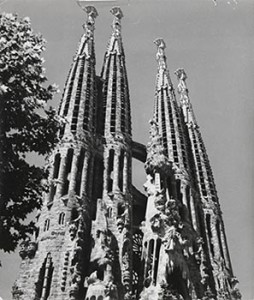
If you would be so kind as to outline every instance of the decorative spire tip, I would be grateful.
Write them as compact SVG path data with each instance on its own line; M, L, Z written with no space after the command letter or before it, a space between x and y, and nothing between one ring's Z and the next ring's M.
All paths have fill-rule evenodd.
M157 48L156 59L159 65L159 68L165 70L167 68L165 52L166 44L162 38L157 38L154 42L157 46Z
M111 7L113 8L109 11L118 19L122 19L123 17L124 16L122 11L120 7Z
M184 82L187 78L187 76L185 70L183 68L179 68L174 72L178 79L179 80L183 80Z
M154 40L154 44L156 44L159 50L160 49L164 50L166 48L166 44L164 40L161 38L156 38L158 39Z
M98 13L95 7L94 6L90 6L84 5L84 1L80 0L78 0L77 3L81 8L83 10L87 13L88 17L93 18L91 19L95 19L98 15Z

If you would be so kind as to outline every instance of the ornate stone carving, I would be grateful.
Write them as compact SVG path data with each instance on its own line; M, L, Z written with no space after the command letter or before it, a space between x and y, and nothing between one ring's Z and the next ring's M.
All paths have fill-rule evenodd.
M123 14L121 9L119 8L121 7L113 7L110 11L116 18L120 20L121 19L123 18Z
M177 290L171 288L170 285L164 282L162 283L161 283L158 295L158 300L169 300L167 299L174 300L184 300L184 298L179 293Z
M18 285L16 280L12 288L12 295L14 300L19 300L20 298L24 293Z
M160 68L164 69L165 71L167 68L165 52L166 45L163 39L159 38L154 41L154 42L157 46L157 51L156 58L158 62Z
M105 294L106 298L104 299L112 300L110 299L115 300L118 298L117 295L117 287L113 282L111 279L110 281L108 281L105 287Z
M242 299L242 297L239 289L238 286L239 281L238 280L236 277L232 277L231 279L230 277L230 283L231 289L230 293L233 300L238 300Z
M22 259L25 259L26 257L30 258L30 259L34 257L37 249L37 243L35 242L30 241L30 240L28 237L27 239L23 241L20 245L20 249L19 254Z
M71 223L69 226L69 231L71 239L72 240L75 238L77 230L77 225L75 223Z
M146 172L149 174L155 173L157 172L161 174L166 174L170 173L171 168L171 164L165 155L164 150L164 146L163 148L161 137L158 130L158 126L155 120L150 120L150 140L147 146L147 157L145 165Z
M36 242L29 242L27 249L27 254L29 258L33 258L35 255L38 245Z

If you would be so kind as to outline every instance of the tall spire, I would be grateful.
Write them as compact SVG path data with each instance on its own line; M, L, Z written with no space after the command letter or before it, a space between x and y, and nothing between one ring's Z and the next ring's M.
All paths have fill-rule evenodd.
M73 135L80 138L84 135L84 132L93 132L95 129L95 113L96 109L95 107L96 103L95 99L96 95L95 78L95 63L94 40L95 18L99 15L93 6L86 6L84 9L87 14L87 19L83 27L85 31L82 37L79 45L65 85L65 87L59 111L59 115L71 121L66 123L64 128L60 133L60 138Z
M121 38L121 19L123 18L123 14L120 8L121 7L114 7L109 11L113 14L114 18L112 24L112 35L108 45L107 52L106 56L112 53L112 54L116 52L118 55L123 54L123 50Z
M217 206L218 204L218 199L215 185L209 160L200 131L197 125L191 103L188 94L188 90L186 84L187 75L183 69L178 69L175 73L179 81L178 86L178 92L180 95L180 104L185 118L185 122L188 128L190 140L197 171L197 176L200 190L203 201L206 202L208 198L214 201L210 202Z
M179 109L176 101L174 92L172 84L167 66L165 52L166 45L163 39L159 38L154 41L157 46L156 61L157 59L158 67L156 81L155 101L154 110L154 118L158 125L159 133L162 137L164 149L167 156L176 166L182 170L182 172L188 171L189 167L187 154L186 143L182 126L180 119Z
M121 21L123 14L119 7L115 7L110 10L114 17L112 25L112 32L105 55L101 76L103 80L103 86L102 90L103 96L103 135L110 135L118 134L126 136L131 136L131 130L130 107L129 91L126 68L125 65L125 58L121 34Z
M165 87L167 86L171 88L172 88L172 84L167 66L167 64L165 52L166 45L163 39L161 38L159 38L154 41L154 42L157 47L156 59L158 63L157 85L157 88L160 89L161 87Z
M175 75L177 76L179 82L178 85L178 92L180 95L180 105L181 105L185 121L188 125L197 126L197 124L194 113L189 97L189 92L186 83L187 76L184 70L185 69L180 68L175 71Z
M200 131L194 116L194 113L190 101L186 84L187 75L183 69L178 69L175 73L179 80L178 89L180 96L180 103L187 127L192 152L194 160L197 181L199 192L201 196L202 207L205 217L205 221L201 226L205 228L207 236L206 238L208 242L207 246L212 263L215 278L220 271L222 275L222 281L224 282L230 281L232 276L232 269L228 250L223 222L218 197L210 163ZM223 283L219 282L219 285L215 279L215 289L218 291Z

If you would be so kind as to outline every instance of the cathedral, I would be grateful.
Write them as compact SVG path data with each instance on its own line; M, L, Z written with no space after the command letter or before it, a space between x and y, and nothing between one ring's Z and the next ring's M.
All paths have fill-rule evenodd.
M150 122L149 140L146 146L132 139L130 101L124 51L121 32L121 21L123 14L119 7L111 8L113 18L112 33L109 39L100 76L96 75L94 38L95 20L98 14L94 7L88 5L85 9L87 16L83 34L67 78L59 109L59 116L65 121L59 133L59 142L47 160L49 190L44 196L44 202L36 221L38 229L30 239L23 242L20 247L21 265L12 293L15 300L165 300L235 300L241 298L232 269L218 197L211 168L203 140L191 104L186 83L187 76L183 68L175 71L178 82L176 95L167 66L164 39L155 39L157 67L153 116ZM143 191L139 191L132 183L132 158L142 162L147 176Z

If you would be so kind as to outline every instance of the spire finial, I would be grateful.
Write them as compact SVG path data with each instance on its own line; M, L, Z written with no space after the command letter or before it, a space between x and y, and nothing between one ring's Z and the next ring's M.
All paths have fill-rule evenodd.
M77 1L78 5L87 13L87 19L83 27L85 29L86 33L88 36L92 35L93 32L95 28L94 23L95 25L95 19L98 15L98 13L95 7L93 6L83 6L83 1L79 1L81 0Z
M116 36L120 35L121 27L121 19L123 18L123 14L121 9L119 8L121 7L114 7L109 11L114 15L114 19L112 25L113 30L113 34L117 35Z
M178 84L178 88L177 88L179 95L180 93L181 99L180 97L181 104L187 104L189 103L188 90L186 85L186 81L187 77L185 70L182 68L180 68L175 71L175 75L177 76L179 82Z
M157 38L154 42L157 46L157 48L156 59L158 63L160 68L165 69L167 68L165 52L166 45L163 39L161 38Z
M186 82L187 76L184 69L183 68L179 68L174 72L177 77L179 82L178 85L177 89L179 94L180 94L180 103L182 107L185 120L186 123L191 124L196 127L198 126L196 121L195 116L193 111L192 106L190 102L188 89L186 85Z

